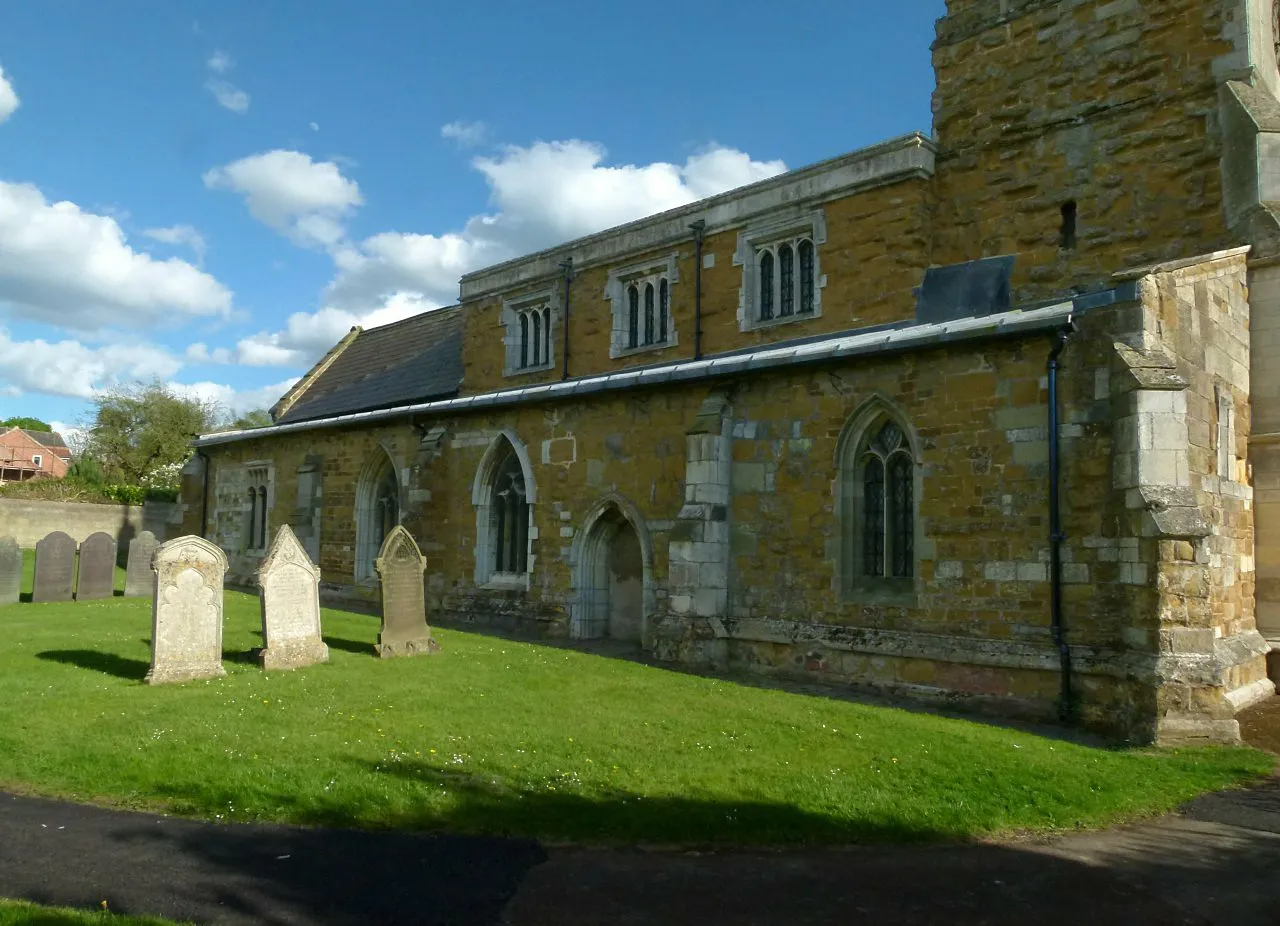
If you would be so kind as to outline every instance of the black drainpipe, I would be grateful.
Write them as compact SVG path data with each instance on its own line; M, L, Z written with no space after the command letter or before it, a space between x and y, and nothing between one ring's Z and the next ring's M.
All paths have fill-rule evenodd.
M1072 330L1069 326L1057 332L1047 362L1048 381L1049 497L1051 620L1053 640L1058 649L1061 669L1060 720L1065 723L1073 720L1072 663L1062 611L1061 546L1066 537L1061 525L1060 500L1060 455L1059 440L1058 371L1059 359L1068 342Z
M698 361L702 357L701 344L702 333L701 322L702 269L703 261L703 236L705 228L705 220L700 219L690 224L689 228L694 232L695 250L695 306L694 359Z
M564 301L563 334L563 361L562 380L567 380L569 376L569 336L570 296L571 284L574 278L572 256L559 263L564 275L565 296Z
M200 538L206 539L208 516L208 502L209 470L211 463L209 456L201 450L197 450L196 455L203 460L202 475L201 525L200 530Z

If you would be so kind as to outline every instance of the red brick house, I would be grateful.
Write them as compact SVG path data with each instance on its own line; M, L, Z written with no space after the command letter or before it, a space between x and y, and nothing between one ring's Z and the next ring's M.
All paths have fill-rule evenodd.
M71 453L62 436L55 432L42 432L13 427L0 427L0 483L11 481L21 481L44 477L60 478L66 475L71 461Z

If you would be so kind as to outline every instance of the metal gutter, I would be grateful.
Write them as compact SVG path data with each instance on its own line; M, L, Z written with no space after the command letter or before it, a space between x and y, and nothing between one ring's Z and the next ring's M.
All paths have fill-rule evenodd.
M928 324L848 332L823 340L779 345L727 356L720 355L531 386L254 429L201 435L193 444L198 448L305 431L365 424L413 415L450 415L474 410L542 402L666 383L706 380L744 372L793 367L861 357L874 357L951 344L1033 334L1062 328L1077 313L1073 301L1050 306Z

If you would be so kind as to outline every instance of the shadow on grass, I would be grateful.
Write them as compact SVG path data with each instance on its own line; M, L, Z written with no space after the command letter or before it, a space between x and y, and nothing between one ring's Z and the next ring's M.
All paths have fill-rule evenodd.
M53 662L72 665L85 669L96 671L122 678L134 680L143 680L151 666L147 662L119 656L115 654L90 650L76 649L78 650L53 650L36 653L37 658Z
M370 642L356 641L342 638L325 636L323 639L329 648L360 655L376 656L374 645Z

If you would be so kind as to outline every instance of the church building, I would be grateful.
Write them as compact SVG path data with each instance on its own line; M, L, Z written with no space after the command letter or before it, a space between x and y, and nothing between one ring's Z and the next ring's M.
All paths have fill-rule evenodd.
M1274 0L950 0L936 30L934 127L463 276L458 305L345 336L273 409L272 427L202 436L183 477L184 528L224 548L234 577L248 582L277 527L289 523L322 570L324 594L335 603L377 600L376 554L387 532L404 524L425 552L428 619L449 625L494 626L532 638L617 638L673 664L743 670L980 708L1011 717L1060 717L1142 743L1238 742L1238 711L1271 695L1280 618L1280 80Z

